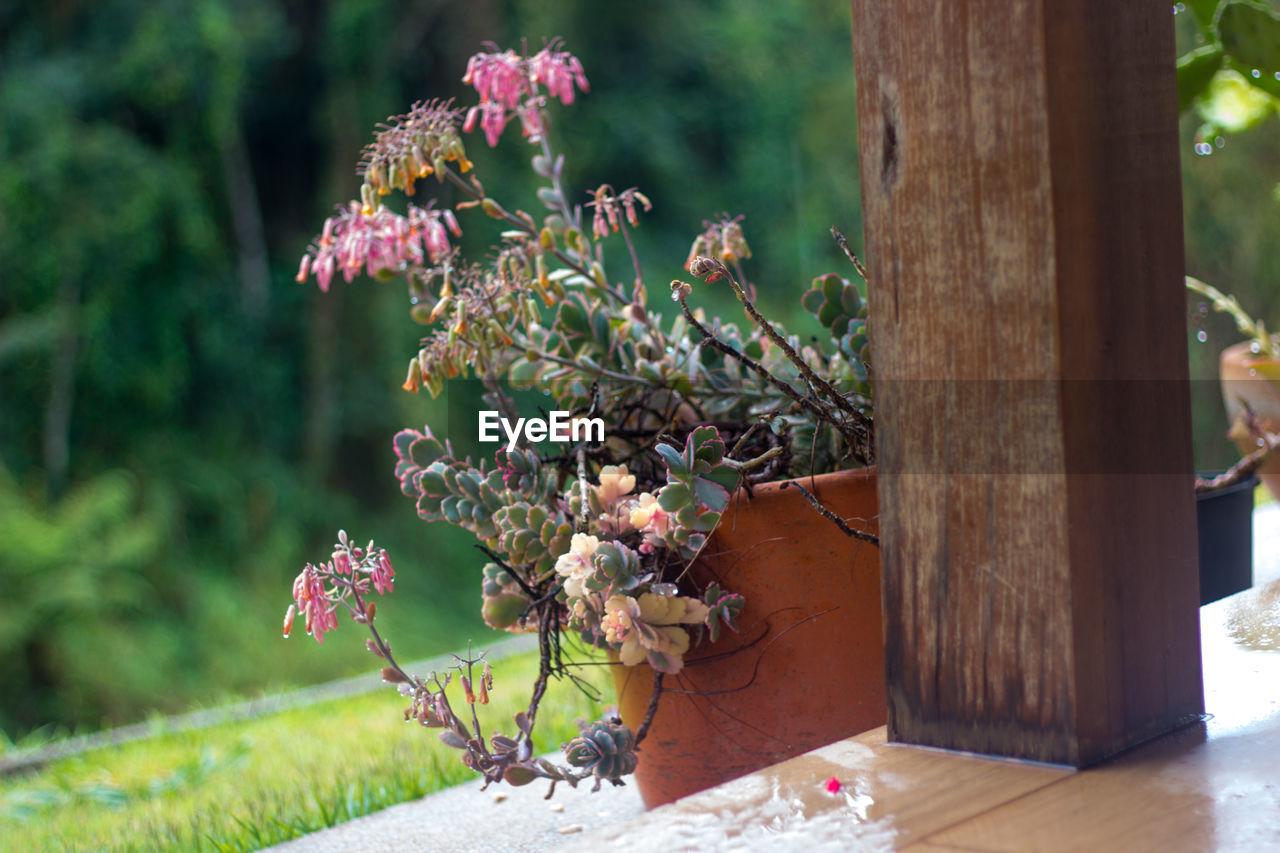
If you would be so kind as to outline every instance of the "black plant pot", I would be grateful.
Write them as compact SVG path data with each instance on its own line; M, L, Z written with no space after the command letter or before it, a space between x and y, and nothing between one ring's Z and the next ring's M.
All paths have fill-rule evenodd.
M1254 489L1258 481L1256 476L1246 481L1221 489L1197 494L1200 594L1201 605L1208 604L1252 586L1252 514L1254 503Z

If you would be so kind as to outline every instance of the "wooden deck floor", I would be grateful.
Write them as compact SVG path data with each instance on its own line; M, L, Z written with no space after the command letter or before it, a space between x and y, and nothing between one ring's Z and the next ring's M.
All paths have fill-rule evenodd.
M884 728L873 730L578 839L570 850L799 850L896 849L920 853L944 851L1280 851L1280 621L1280 506L1261 508L1255 516L1255 589L1201 609L1206 705L1211 717L1086 771L988 758L886 743ZM834 795L821 783L833 775L844 784Z

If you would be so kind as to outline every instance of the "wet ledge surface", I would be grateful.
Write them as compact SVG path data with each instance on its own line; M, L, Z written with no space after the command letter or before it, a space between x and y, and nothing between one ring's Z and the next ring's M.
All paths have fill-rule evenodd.
M455 851L462 853L529 853L556 849L575 836L642 815L645 809L634 786L605 787L593 794L589 783L575 788L559 784L552 800L544 799L548 785L542 782L516 788L496 785L481 793L481 782L477 780L267 849L276 853L420 853L424 851Z
M684 850L905 850L916 851L1225 850L1254 851L1280 849L1280 656L1268 633L1280 618L1280 506L1272 504L1255 511L1255 588L1201 609L1206 705L1212 717L1085 771L885 743L885 729L876 729L646 813L632 787L590 793L565 789L555 794L564 811L552 812L539 785L507 790L509 797L499 804L472 783L274 848L291 853L375 850L515 851ZM823 783L833 775L842 783L839 792L829 792Z

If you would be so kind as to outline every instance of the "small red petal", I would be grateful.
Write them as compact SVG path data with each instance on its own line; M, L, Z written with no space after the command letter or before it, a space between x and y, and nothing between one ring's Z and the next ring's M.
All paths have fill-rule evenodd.
M842 784L836 777L832 776L826 780L824 784L827 791L831 793L837 793L841 790Z

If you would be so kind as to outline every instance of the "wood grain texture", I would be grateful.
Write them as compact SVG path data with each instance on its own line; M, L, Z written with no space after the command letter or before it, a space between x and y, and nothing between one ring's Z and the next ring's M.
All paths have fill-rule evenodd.
M1041 0L853 0L860 148L877 403L890 737L897 740L1085 766L1166 730L1202 710L1184 304L1172 22L1167 4L1153 2L1052 4Z
M966 849L1015 853L1030 850L1075 851L1121 850L1136 851L1273 850L1280 846L1280 790L1275 783L1280 731L1273 719L1272 726L1241 736L1206 740L1204 727L1189 727L1102 765L1064 779L928 837L929 842Z

